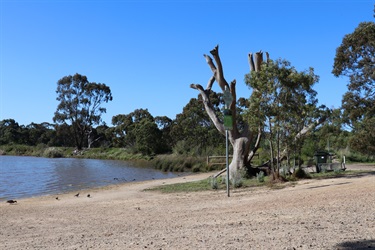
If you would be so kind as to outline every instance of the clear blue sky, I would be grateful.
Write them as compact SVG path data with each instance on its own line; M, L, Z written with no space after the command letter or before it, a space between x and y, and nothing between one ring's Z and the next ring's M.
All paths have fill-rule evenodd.
M199 92L188 87L192 83L201 83L204 87L212 74L203 57L218 43L227 81L237 80L237 96L247 98L252 93L244 83L244 75L249 72L247 54L261 50L269 52L272 59L285 58L300 71L313 67L320 80L314 88L318 93L319 102L329 107L339 107L348 79L334 77L331 73L335 52L345 34L352 33L361 21L373 21L374 0L273 0L269 1L253 0L156 0L0 0L0 120L12 118L21 125L51 121L58 104L55 92L59 78L77 73L87 76L89 81L104 83L110 87L113 95L113 101L103 105L108 111L102 118L109 126L114 115L127 114L139 108L148 109L153 116L167 116L173 120L191 98L196 98Z

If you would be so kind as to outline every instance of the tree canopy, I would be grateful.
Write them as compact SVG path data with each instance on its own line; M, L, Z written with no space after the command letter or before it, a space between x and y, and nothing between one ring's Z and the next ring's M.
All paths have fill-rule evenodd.
M131 150L135 153L141 153L146 155L150 155L160 153L164 153L167 147L166 142L163 137L163 132L159 129L154 117L151 115L147 109L138 109L126 115L123 114L114 116L112 119L112 123L115 127L114 132L114 136L120 147L121 146L127 148ZM166 125L165 130L169 125L160 121L168 122L166 118L162 119L163 118L156 120L162 124Z
M249 99L250 105L246 116L249 123L254 125L259 124L265 132L265 134L270 152L271 166L273 165L273 159L276 159L275 173L279 171L279 163L284 159L288 159L292 152L296 158L300 154L304 137L299 134L303 128L314 122L319 116L316 105L318 100L316 98L317 93L313 88L314 84L320 79L314 72L313 67L306 71L298 72L288 61L279 59L275 61L270 60L262 65L261 69L257 72L253 71L246 75L246 83L255 90Z
M87 145L89 148L93 139L91 136L93 125L101 124L101 114L106 112L106 109L101 106L104 101L106 103L112 100L112 95L109 87L102 83L89 82L86 76L81 75L77 73L73 76L69 75L62 78L57 82L57 88L56 92L58 96L56 99L60 102L52 120L57 123L67 123L72 125L75 142L78 149L81 149L84 145L85 139L87 139Z
M364 154L375 154L375 138L373 133L375 121L375 22L361 22L353 33L345 35L340 46L337 48L332 73L336 76L344 76L349 77L348 90L344 95L342 101L343 117L343 121L352 128L355 134L350 143L353 148Z

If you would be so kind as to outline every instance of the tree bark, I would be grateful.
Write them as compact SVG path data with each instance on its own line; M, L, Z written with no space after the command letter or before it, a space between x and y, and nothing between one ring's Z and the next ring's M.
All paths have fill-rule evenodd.
M231 179L235 176L237 176L237 172L242 169L251 167L250 163L256 152L259 147L262 133L261 129L259 126L255 144L251 149L252 140L254 136L250 129L246 125L241 134L238 129L236 120L237 116L236 105L236 82L234 79L229 86L224 76L223 68L219 54L219 49L218 45L209 53L213 56L214 60L208 55L204 54L207 63L212 72L212 76L208 81L206 89L205 89L199 84L191 84L190 87L199 91L199 92L202 97L204 107L211 120L220 133L225 136L225 129L222 121L215 113L210 101L209 95L212 90L212 87L215 81L216 81L223 92L225 91L225 88L229 89L232 96L233 100L229 107L232 113L233 130L228 130L228 139L233 148L233 158L229 166L229 170ZM257 52L255 63L251 54L249 54L249 59L251 70L259 70L263 61L262 52ZM214 176L216 177L226 171L222 171Z
M233 100L229 107L232 112L233 130L228 130L228 138L233 148L233 158L229 166L229 170L231 179L235 176L237 176L237 172L245 168L247 172L254 174L259 172L260 170L251 166L251 161L259 147L262 135L262 128L260 125L257 130L255 143L253 146L254 133L246 123L243 130L239 132L236 119L237 115L236 110L236 82L234 79L229 86L225 79L221 60L219 54L219 48L218 45L209 53L213 56L214 60L208 55L204 54L207 63L213 74L208 81L206 89L205 89L199 84L191 84L190 87L199 91L199 92L202 97L204 107L208 115L215 126L222 135L225 136L225 128L223 122L216 114L211 104L209 96L215 80L224 93L226 87L229 90L232 96ZM250 70L256 72L260 71L263 60L263 52L259 51L254 54L250 53L248 55ZM295 136L295 140L301 137L317 125L322 123L325 119L323 118L305 127ZM277 160L279 164L287 155L287 149L280 153L278 149ZM225 172L225 169L214 176L214 178ZM269 62L269 55L266 51L266 62ZM253 93L257 93L258 89L253 89Z

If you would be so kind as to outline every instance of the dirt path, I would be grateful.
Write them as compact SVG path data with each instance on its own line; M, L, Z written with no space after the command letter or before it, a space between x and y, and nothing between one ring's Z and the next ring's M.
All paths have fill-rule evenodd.
M78 198L71 194L60 195L58 200L51 196L20 200L17 205L0 204L0 249L364 249L375 248L375 164L366 168L374 171L362 176L319 180L306 180L282 189L271 189L267 187L232 190L231 197L227 197L225 191L212 191L193 193L164 194L142 190L149 187L178 182L183 182L207 178L210 174L200 174L170 179L141 182L90 190L91 198L86 197L88 191L81 192Z

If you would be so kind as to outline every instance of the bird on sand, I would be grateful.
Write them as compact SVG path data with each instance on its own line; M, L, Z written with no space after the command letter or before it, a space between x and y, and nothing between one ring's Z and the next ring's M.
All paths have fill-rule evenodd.
M12 204L14 204L18 202L15 200L7 200L7 203Z
M59 197L57 197L54 199L59 200Z
M75 196L75 197L79 197L80 192L79 194L78 192Z
M90 194L88 194L87 197L90 198L91 198Z

